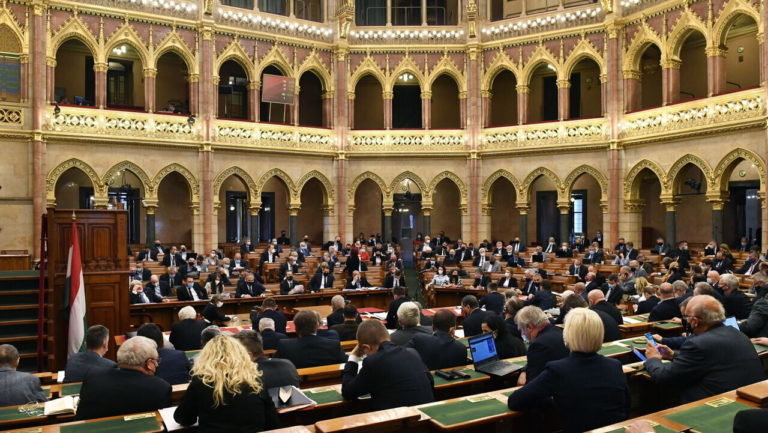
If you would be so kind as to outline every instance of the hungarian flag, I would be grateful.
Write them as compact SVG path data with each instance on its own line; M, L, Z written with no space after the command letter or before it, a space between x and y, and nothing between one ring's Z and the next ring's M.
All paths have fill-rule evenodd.
M73 219L71 229L71 245L69 250L65 288L65 304L68 305L69 317L68 344L68 356L81 351L84 347L84 342L86 323L85 290L80 251L78 231L76 223Z

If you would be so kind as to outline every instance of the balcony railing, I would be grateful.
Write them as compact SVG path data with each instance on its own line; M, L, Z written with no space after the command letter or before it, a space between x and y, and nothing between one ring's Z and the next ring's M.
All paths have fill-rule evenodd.
M143 138L194 140L198 138L198 128L189 122L187 117L175 115L81 108L68 106L61 107L59 113L55 115L55 107L49 108L46 118L46 126L49 131L68 132L109 136L123 136Z
M607 138L607 127L605 118L594 118L567 121L485 129L481 135L480 146L481 150L503 150L515 148L540 147L557 145L561 146L568 145L580 145L605 142Z
M468 151L466 131L461 130L419 130L393 131L350 131L348 138L348 150L352 152L392 153L399 152L417 152L421 151L434 152Z
M330 129L318 128L296 127L288 125L281 125L220 120L216 120L214 128L214 141L219 144L223 144L262 147L263 148L311 150L316 151L333 152L337 150L336 142Z

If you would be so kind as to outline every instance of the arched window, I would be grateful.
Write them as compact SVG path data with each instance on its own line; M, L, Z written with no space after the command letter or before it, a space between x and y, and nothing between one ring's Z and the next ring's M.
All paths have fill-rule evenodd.
M4 101L17 102L21 100L21 65L20 58L22 51L21 43L11 29L4 25L0 27L0 101Z

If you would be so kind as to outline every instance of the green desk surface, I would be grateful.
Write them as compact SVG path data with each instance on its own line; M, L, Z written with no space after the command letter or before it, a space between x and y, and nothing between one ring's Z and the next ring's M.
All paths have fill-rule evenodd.
M463 378L459 379L447 380L432 373L435 387L451 384L463 382L468 380L484 378L488 378L488 375L476 371L472 369L457 369L460 371L471 376L468 378Z
M753 409L753 407L733 401L721 406L715 407L705 403L692 408L669 414L663 417L667 419L696 430L701 433L727 433L732 431L733 425L733 420L737 412L747 409Z
M754 344L753 342L753 345L758 354L761 354L767 351L768 351L768 346L761 345L759 344Z
M682 325L671 322L659 322L654 324L654 327L665 329L682 328Z
M645 349L647 340L643 337L634 337L636 338L631 338L617 341L617 343L623 344L627 346L632 347L639 349Z
M73 384L68 384L62 385L61 391L61 395L63 396L74 395L78 395L80 392L82 385L82 383L71 383Z
M615 355L623 353L629 353L631 350L624 346L610 344L602 347L598 352L600 355L607 356Z
M315 401L318 405L322 405L326 404L335 403L343 401L343 397L337 390L333 389L322 388L318 389L305 391L306 396L311 399Z
M417 409L429 416L443 426L450 426L479 419L503 414L510 411L505 404L494 398L473 402L466 399L448 403L443 403Z
M25 413L20 411L18 406L13 406L0 409L0 422L4 422L20 420L28 419L29 418L33 418ZM42 411L40 408L39 412L42 417Z
M163 427L158 422L157 418L154 415L150 417L135 419L127 421L123 418L119 418L99 421L94 421L69 425L63 425L59 428L61 433L138 433L163 431Z
M190 360L191 360L197 356L200 352L200 350L194 350L190 351L185 351L186 357Z
M655 432L658 433L679 433L677 430L671 429L661 425L657 425L653 427ZM605 433L624 433L626 432L628 428L626 427L622 427Z

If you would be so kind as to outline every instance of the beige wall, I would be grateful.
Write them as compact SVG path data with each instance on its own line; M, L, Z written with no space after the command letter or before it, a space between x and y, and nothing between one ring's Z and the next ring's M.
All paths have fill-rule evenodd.
M381 85L373 76L367 75L358 81L355 91L354 126L355 129L382 129L384 125L384 117L382 93L382 89Z
M518 120L516 82L514 75L510 72L505 70L499 73L495 78L491 89L492 93L490 104L490 114L491 118L490 125L495 126L516 125Z
M603 113L601 103L601 93L600 70L598 65L592 59L585 59L578 63L574 68L572 73L579 73L581 102L580 107L581 118L597 117L601 117ZM573 104L574 100L569 102Z
M71 40L64 43L59 49L56 55L57 66L55 72L55 88L61 88L66 90L65 94L70 104L74 104L74 96L85 96L85 59L86 55L91 55L83 44L76 40Z
M660 64L660 56L658 48L652 44L646 50L642 56L640 64L641 76L641 108L657 107L662 105L662 70Z
M240 178L236 176L229 176L222 184L219 193L218 199L220 202L220 207L217 215L218 237L218 242L221 243L226 242L227 214L230 211L227 209L226 194L231 191L247 192L248 189Z
M460 204L460 194L458 189L454 183L447 178L438 183L432 197L433 203L433 210L431 218L431 233L438 233L443 230L450 239L456 239L461 237L461 212L459 208Z
M737 83L743 88L755 87L759 85L760 77L759 71L760 49L755 33L753 33L729 38L726 44L727 48L726 67L726 81ZM725 88L730 91L739 89L736 86L729 84ZM738 47L743 47L743 53L738 53Z
M591 175L583 174L578 177L574 183L572 190L587 190L587 201L586 206L587 212L585 224L586 235L591 239L597 231L603 231L603 212L600 205L601 193L600 185Z
M449 75L442 75L433 82L432 89L431 114L432 118L432 128L437 129L458 129L460 126L460 108L459 104L462 102L458 97L459 90L456 82Z
M189 188L184 178L176 172L172 172L162 180L158 188L158 199L159 205L156 212L156 237L166 244L177 244L184 243L189 246L192 242L192 211L190 207L190 195Z
M358 233L363 232L366 237L371 234L382 233L382 194L380 188L371 180L369 179L364 181L360 184L355 192L353 226L353 233L356 237Z
M706 97L708 92L707 61L705 50L705 42L699 34L695 33L686 40L681 51L680 57L681 61L680 72L680 101L684 101L692 98L691 96L682 92L692 93L697 98L701 98Z
M528 228L528 241L532 242L541 241L537 237L537 206L536 201L537 193L541 191L556 191L557 189L552 180L545 176L541 176L535 180L532 185L529 193L530 201L530 210L528 214L527 224ZM546 233L542 234L542 238L547 235Z
M322 183L315 179L311 179L305 185L301 193L301 208L298 215L297 226L298 231L297 238L303 237L307 233L312 244L316 246L320 245L329 239L323 239L323 206L324 198L326 194Z
M171 100L175 102L180 101L183 106L178 108L184 108L188 107L189 93L188 73L186 64L179 56L171 52L162 56L157 63L156 90L155 101L156 111L160 111L165 110Z
M517 199L513 185L506 178L499 178L493 185L491 191L492 204L491 217L491 240L502 240L505 242L512 240L515 236L519 236L519 212L516 208L516 199Z
M75 168L71 168L62 174L56 184L55 190L56 198L56 209L81 209L79 200L80 194L80 188L87 187L93 188L93 184L86 174L80 170Z

